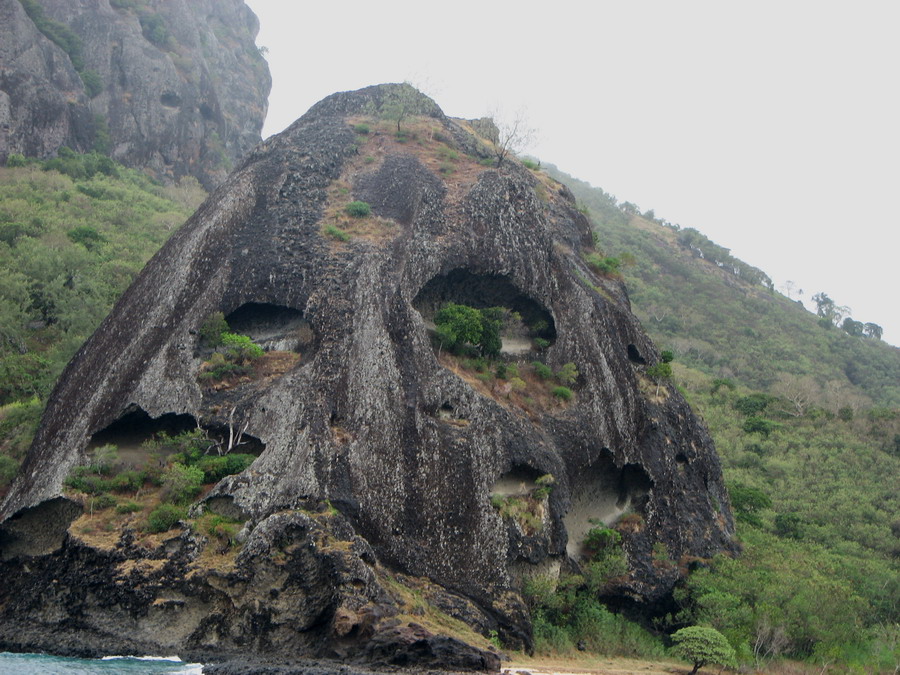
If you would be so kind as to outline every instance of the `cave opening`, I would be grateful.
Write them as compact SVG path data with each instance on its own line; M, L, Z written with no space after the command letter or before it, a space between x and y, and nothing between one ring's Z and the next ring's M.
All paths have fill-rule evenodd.
M458 268L444 275L436 276L426 283L413 300L413 307L420 313L429 329L434 329L434 316L443 306L449 303L464 305L480 310L491 308L505 308L500 334L502 344L500 352L509 355L520 355L546 348L555 342L557 336L555 322L551 313L540 303L517 288L507 276L475 274L466 269Z
M249 336L251 340L265 351L278 351L302 353L307 360L314 350L316 341L312 327L299 310L279 305L252 302L243 304L225 317L231 332Z
M145 464L154 453L164 457L180 450L177 443L153 443L162 438L175 438L199 428L206 442L205 454L218 455L231 452L259 456L265 450L265 445L260 439L242 432L238 426L219 423L199 425L195 417L189 414L167 413L155 418L139 407L133 407L114 422L92 435L87 448L92 452L104 446L115 445L118 465L122 467L139 467Z
M629 344L627 347L627 355L629 360L633 363L640 365L646 365L646 361L637 348L634 344Z
M626 464L620 468L615 463L611 452L605 448L600 451L598 459L573 481L571 505L563 520L568 535L567 552L570 557L577 558L582 555L582 543L590 530L601 524L608 527L614 524L627 513L642 513L653 484L645 470L638 464Z

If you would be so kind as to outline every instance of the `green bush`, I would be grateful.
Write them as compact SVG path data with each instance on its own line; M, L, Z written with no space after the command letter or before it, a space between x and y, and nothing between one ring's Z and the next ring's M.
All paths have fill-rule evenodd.
M368 203L361 201L353 201L345 206L345 212L351 216L358 218L366 217L371 214L371 208Z
M353 129L357 133L365 135L370 133L370 128L368 124L362 123L354 125Z
M144 472L135 470L127 470L120 473L111 478L108 482L109 488L116 492L135 492L143 486L147 476Z
M563 386L558 386L553 388L551 392L553 396L567 402L572 400L574 394L570 388Z
M186 509L172 504L162 504L153 510L148 516L148 530L153 533L158 533L167 531L171 529L181 520L186 517Z
M12 153L7 156L6 166L12 168L22 167L26 166L28 162L24 155L15 153Z
M693 663L693 669L690 675L695 675L700 668L708 664L713 663L728 667L737 667L734 649L720 632L713 628L698 626L690 626L677 631L671 636L674 644L671 650L672 654Z
M605 549L620 546L623 538L619 532L603 525L600 525L590 529L583 540L583 545L592 556Z
M232 453L221 456L207 456L200 459L196 464L197 468L203 471L205 483L217 482L226 476L242 472L257 458L251 454Z
M585 260L594 271L605 276L618 276L621 265L620 259L615 257L605 257L595 254L590 254L586 256Z
M742 430L747 433L758 433L767 438L771 432L778 428L779 425L775 422L758 416L752 416L747 418L742 426Z
M579 375L577 368L574 363L570 362L563 365L561 369L555 374L558 381L565 385L571 385L575 383Z
M327 235L341 242L347 242L352 238L351 235L342 229L332 224L324 226L323 232Z
M201 344L212 349L222 344L222 337L223 333L229 332L230 328L222 311L211 313L204 321L199 329Z
M93 499L91 503L94 510L100 510L117 506L117 502L116 498L108 494L102 494Z
M17 461L10 457L5 455L0 455L0 487L4 487L12 481L18 470L19 465Z
M117 505L115 509L117 513L122 514L126 514L138 512L143 510L143 506L133 501L127 501L121 503Z
M541 168L540 163L526 158L522 158L522 164L528 169L533 171L537 171Z
M550 346L550 341L544 338L540 337L536 337L532 340L535 346L538 350L544 350Z
M186 466L176 462L164 471L162 478L163 492L162 497L164 501L176 504L188 502L200 492L204 479L204 473L200 468L193 466Z
M546 365L538 361L533 361L532 366L535 373L540 379L544 380L548 380L553 377L553 373L551 369Z
M100 74L92 70L84 70L79 74L85 87L85 90L89 98L94 98L104 90L104 83Z
M225 350L226 357L238 363L246 364L264 355L264 351L260 346L255 344L249 336L226 332L221 335L222 345Z

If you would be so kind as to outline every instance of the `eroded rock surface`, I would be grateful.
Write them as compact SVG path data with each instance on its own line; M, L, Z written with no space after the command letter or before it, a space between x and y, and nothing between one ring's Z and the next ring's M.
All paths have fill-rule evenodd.
M257 18L241 0L138 0L134 2L30 0L50 25L50 29L31 19L19 0L0 0L0 164L13 152L46 159L64 145L82 153L96 148L128 166L151 170L160 178L196 177L209 189L223 180L234 163L259 142L271 83L267 65L253 42L258 31ZM66 51L46 36L48 32L63 36Z
M495 630L506 645L530 646L530 622L520 593L523 576L571 564L586 522L632 514L624 543L631 571L612 591L633 604L652 604L669 594L685 557L708 557L729 547L733 526L717 457L706 431L674 388L650 383L645 372L660 356L633 316L621 281L595 275L583 258L593 247L588 223L565 188L509 159L500 169L483 165L484 143L428 100L402 140L367 116L396 90L384 85L325 98L283 133L258 146L151 262L59 380L29 455L1 510L0 558L6 545L4 577L18 580L0 592L0 618L34 628L20 636L92 634L113 650L260 652L277 647L293 654L470 669L497 667L491 652L441 635L400 598L410 592L484 636ZM90 438L137 408L152 416L190 415L206 427L238 423L265 448L246 472L223 479L206 499L206 507L246 519L247 538L231 572L211 571L183 534L178 555L152 554L162 568L122 583L115 566L136 558L125 534L102 552L72 534L53 551L27 552L14 542L28 534L22 514L60 496L67 472L82 461ZM525 397L506 382L472 375L435 345L428 327L436 304L447 299L487 307L503 302L547 338L526 357L505 356L524 371L538 357L554 371L573 362L579 371L569 403L539 392ZM197 380L203 358L197 333L206 318L219 311L268 336L296 335L300 360L285 373L228 390L213 394ZM553 488L539 493L527 523L505 515L492 504L492 495L537 494L533 489L550 475ZM342 206L360 198L372 204L373 216L346 220ZM64 600L38 594L43 576L57 578ZM97 577L96 587L63 578L86 565ZM341 221L350 240L329 236L325 225ZM651 552L663 542L672 564L660 565Z

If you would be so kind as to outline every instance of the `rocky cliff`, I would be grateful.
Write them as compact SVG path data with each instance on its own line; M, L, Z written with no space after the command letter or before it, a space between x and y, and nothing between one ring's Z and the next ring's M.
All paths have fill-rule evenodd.
M99 150L128 166L150 170L163 179L194 175L209 189L222 181L237 160L259 142L271 82L267 66L254 43L258 28L256 16L239 0L0 0L0 164L13 152L40 158L52 156L64 145L81 152Z
M0 590L0 646L102 651L266 652L479 668L497 665L481 637L495 630L508 645L530 645L530 623L520 592L524 578L579 568L585 535L597 522L620 527L630 571L607 585L608 595L646 606L667 596L686 562L729 548L733 526L718 462L709 435L674 388L647 375L660 356L631 313L622 281L597 274L586 261L596 252L587 223L567 189L511 159L491 167L489 145L463 122L448 119L432 101L394 84L325 98L284 132L253 151L152 261L68 367L54 392L29 455L0 512L0 557L4 578L16 580ZM239 435L255 458L249 468L221 480L192 508L194 522L215 513L240 524L239 549L213 554L203 528L183 522L167 535L145 536L140 515L95 521L94 500L63 485L75 466L89 464L92 449L112 443L135 454L153 433L199 427L223 443ZM492 363L447 351L434 334L435 313L448 302L479 308L505 307L500 356ZM238 377L211 373L215 359L202 337L218 311L234 329L269 351L254 372ZM404 121L402 131L378 118L411 101L418 115ZM541 378L566 371L567 395ZM460 628L453 638L432 610Z

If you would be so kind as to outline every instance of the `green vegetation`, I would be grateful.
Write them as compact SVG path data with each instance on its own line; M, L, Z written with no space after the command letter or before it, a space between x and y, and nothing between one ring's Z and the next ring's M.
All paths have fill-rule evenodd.
M13 168L0 169L0 371L0 427L5 455L20 459L22 446L26 447L43 402L59 372L94 329L148 259L206 196L194 180L187 180L177 187L155 186L144 174L124 168L98 153L79 155L63 147L56 158L42 162L11 156Z
M551 392L553 396L567 402L573 398L573 394L572 390L567 387L563 386L558 386L553 388Z
M155 533L159 533L167 531L171 529L180 521L187 517L187 513L185 508L171 504L162 504L149 513L147 527L150 532Z
M371 207L368 203L361 201L352 201L345 206L345 212L349 215L356 218L361 218L369 216L371 213Z
M697 232L659 219L647 220L632 204L618 202L615 197L563 173L551 164L543 163L544 170L567 185L590 216L599 241L613 257L624 258L623 252L632 251L634 264L620 266L635 313L656 343L670 345L680 362L716 377L733 379L756 391L776 393L781 381L811 378L813 386L809 392L815 404L836 414L840 407L900 406L900 351L880 341L880 328L874 323L858 338L834 327L838 308L826 295L819 317L807 311L794 300L775 291L771 280L761 271L738 260ZM832 330L824 330L819 322L823 317ZM723 284L723 275L727 275L732 282Z
M538 576L527 579L524 584L523 593L532 615L536 652L546 654L555 653L560 654L571 653L579 646L595 653L612 656L659 658L665 655L665 649L661 640L640 626L606 609L591 590L585 577L581 575L565 575L558 580L548 577Z
M465 305L446 303L435 315L436 337L442 347L459 352L465 352L466 347L477 347L481 355L491 358L498 356L502 345L500 333L504 308L490 308L479 310Z
M255 455L226 452L226 441L212 437L202 429L193 429L173 435L162 432L147 439L141 446L143 460L136 460L132 451L127 460L121 458L117 446L108 444L96 448L90 453L90 463L74 467L65 483L66 491L80 494L91 512L114 508L115 514L125 516L143 511L149 505L153 507L147 516L146 529L150 532L162 532L172 528L178 521L187 519L187 505L203 491L204 487L212 485L226 476L242 472L256 459ZM232 544L235 531L234 522L221 518L210 525L218 530L214 537ZM112 494L128 496L125 501L121 501Z
M693 669L689 675L695 675L700 668L710 663L728 666L736 667L735 652L724 636L713 628L697 626L681 628L672 635L672 639L675 644L672 650L673 654L693 663Z
M657 382L670 378L708 424L720 455L743 551L735 560L721 555L686 578L677 589L678 611L659 620L657 628L670 633L694 624L714 628L726 637L741 663L764 669L770 660L785 657L807 660L822 668L863 672L893 672L900 661L900 564L900 519L900 494L884 476L900 476L900 351L881 342L878 324L845 323L846 311L824 294L816 294L817 316L775 291L766 274L736 259L695 230L683 229L655 217L544 164L546 172L566 182L594 223L596 241L613 252L634 251L634 264L621 267L634 310L657 344L671 345L671 353L645 372Z
M352 237L350 234L333 224L324 225L323 233L341 242L348 242Z

